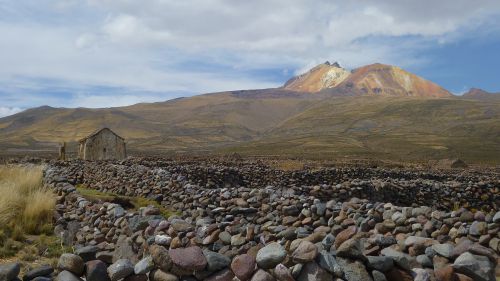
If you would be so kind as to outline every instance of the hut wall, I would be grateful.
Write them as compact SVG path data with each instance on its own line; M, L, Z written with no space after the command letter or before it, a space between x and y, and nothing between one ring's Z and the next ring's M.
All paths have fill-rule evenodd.
M126 149L124 140L119 137L111 131L106 129L93 136L86 139L82 144L83 148L81 149L82 153L81 158L85 160L107 160L118 159L118 160L126 158Z

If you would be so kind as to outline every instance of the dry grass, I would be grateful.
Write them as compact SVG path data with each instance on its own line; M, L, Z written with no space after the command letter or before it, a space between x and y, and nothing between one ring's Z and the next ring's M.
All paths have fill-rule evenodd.
M48 189L43 187L42 180L43 175L41 166L0 166L0 223L5 232L8 232L12 238L18 238L22 234L39 234L47 231L47 225L51 224L53 212L55 207L55 195Z

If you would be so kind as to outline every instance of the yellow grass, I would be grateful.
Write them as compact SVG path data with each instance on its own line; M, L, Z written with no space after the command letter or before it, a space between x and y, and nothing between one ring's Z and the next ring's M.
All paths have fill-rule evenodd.
M47 231L52 219L52 215L55 207L55 195L48 189L42 186L42 166L0 166L0 224L3 231L10 232L11 236L16 233L29 234L39 234Z

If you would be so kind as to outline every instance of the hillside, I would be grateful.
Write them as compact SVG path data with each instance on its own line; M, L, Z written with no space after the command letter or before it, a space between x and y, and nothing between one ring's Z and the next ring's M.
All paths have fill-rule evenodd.
M343 70L336 64L323 64L302 75L289 80L283 88L215 93L155 103L145 103L124 107L100 109L39 107L0 119L0 148L3 154L46 152L55 153L59 142L74 142L100 127L109 127L127 139L128 150L134 153L239 153L255 155L279 155L324 158L352 157L407 160L422 160L460 157L469 162L500 163L500 100L452 96L445 90L433 83L394 67L372 65L355 70L346 77L342 77ZM327 73L335 68L330 76L336 79L325 80L319 73ZM381 91L373 91L374 80L382 83ZM323 88L328 84L333 88Z

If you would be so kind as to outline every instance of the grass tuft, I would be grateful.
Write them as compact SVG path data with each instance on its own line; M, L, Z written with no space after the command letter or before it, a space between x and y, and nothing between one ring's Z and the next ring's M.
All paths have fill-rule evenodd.
M9 256L18 252L20 248L17 242L24 242L26 235L51 234L52 230L52 218L56 201L55 196L50 189L44 187L42 182L43 172L43 167L39 166L0 166L0 256ZM31 249L27 249L24 253L28 258L32 253Z

